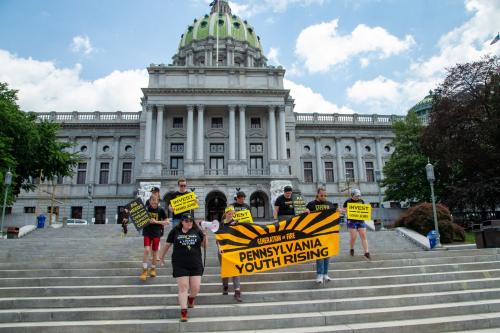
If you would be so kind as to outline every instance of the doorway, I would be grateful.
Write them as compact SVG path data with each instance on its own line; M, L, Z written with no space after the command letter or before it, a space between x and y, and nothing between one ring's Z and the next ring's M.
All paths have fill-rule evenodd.
M205 212L206 212L205 216L207 221L211 221L215 220L222 221L222 217L227 204L227 199L223 192L217 191L212 191L207 195L205 203Z

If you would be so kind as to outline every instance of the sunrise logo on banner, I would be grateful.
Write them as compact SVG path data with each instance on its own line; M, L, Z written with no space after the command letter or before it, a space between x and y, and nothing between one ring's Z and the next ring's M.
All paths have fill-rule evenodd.
M334 209L295 216L289 221L282 221L264 226L247 223L239 223L235 225L223 225L215 234L221 252L221 277L229 277L252 274L278 268L330 257L339 254L339 223L340 215Z

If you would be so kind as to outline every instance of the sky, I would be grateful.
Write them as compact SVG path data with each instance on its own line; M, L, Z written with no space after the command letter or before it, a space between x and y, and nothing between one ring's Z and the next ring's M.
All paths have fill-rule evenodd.
M229 0L233 13L247 20L260 37L269 65L282 66L286 69L284 84L295 100L295 112L314 113L404 114L443 80L447 69L458 63L475 61L486 55L500 55L500 42L489 45L500 30L500 0ZM210 11L209 0L49 0L0 0L0 82L7 82L10 88L18 90L19 104L24 111L47 112L140 111L141 88L148 85L147 67L151 64L169 64L178 47L181 36L192 22Z

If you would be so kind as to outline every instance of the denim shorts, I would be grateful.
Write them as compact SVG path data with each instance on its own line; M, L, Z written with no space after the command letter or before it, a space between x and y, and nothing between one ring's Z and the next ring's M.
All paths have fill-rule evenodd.
M348 228L351 229L355 229L366 228L366 225L364 221L348 221L347 224Z

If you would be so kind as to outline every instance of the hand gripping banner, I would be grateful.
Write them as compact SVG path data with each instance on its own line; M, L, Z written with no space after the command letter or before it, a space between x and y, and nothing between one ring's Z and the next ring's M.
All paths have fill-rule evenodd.
M221 277L230 277L244 275L248 275L273 269L330 257L339 254L339 214L332 209L294 216L290 221L282 221L272 224L262 226L257 224L241 223L232 226L222 225L215 235L221 251Z

